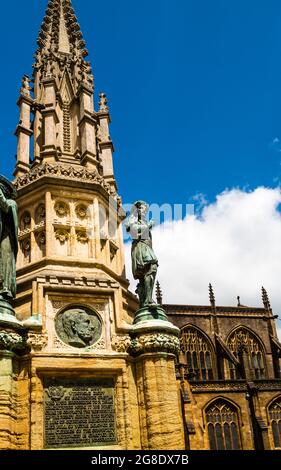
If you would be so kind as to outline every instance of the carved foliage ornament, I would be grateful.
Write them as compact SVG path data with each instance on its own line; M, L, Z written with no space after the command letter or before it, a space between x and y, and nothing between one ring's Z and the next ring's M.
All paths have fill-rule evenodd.
M140 337L132 339L131 346L130 350L133 355L136 355L151 352L163 352L163 351L175 354L178 354L180 350L180 339L174 336L164 333L156 333L152 334L141 335Z
M87 234L86 231L79 231L76 233L77 239L78 241L83 244L87 243L89 239Z
M60 243L63 244L69 240L70 235L68 231L63 229L57 229L55 232L55 236L57 240L59 240Z
M57 216L62 217L64 217L68 215L69 211L69 207L66 203L62 201L57 201L55 205L55 209Z
M112 343L112 348L117 352L122 353L126 353L130 347L131 345L131 339L129 335L122 335L124 336L119 335L115 335L113 338Z
M76 212L77 217L78 217L83 220L84 219L87 217L88 213L88 208L87 206L83 204L79 204L76 208L75 212Z
M14 184L17 189L22 188L37 180L46 176L55 176L61 179L65 178L70 179L81 181L86 181L92 183L98 184L106 190L111 196L116 196L116 192L109 184L105 182L104 178L96 171L90 171L83 167L74 167L70 165L64 165L59 163L55 164L44 163L40 165L37 165L29 172L24 175L17 178ZM117 201L120 206L121 204L121 200L118 196Z
M20 334L11 332L6 332L2 331L1 333L0 331L0 350L17 351L22 351L26 349L27 345L26 341L26 337L23 335L22 337Z
M35 351L39 351L43 349L47 346L48 338L47 334L38 333L34 332L29 332L28 335L27 344L30 348L30 349Z

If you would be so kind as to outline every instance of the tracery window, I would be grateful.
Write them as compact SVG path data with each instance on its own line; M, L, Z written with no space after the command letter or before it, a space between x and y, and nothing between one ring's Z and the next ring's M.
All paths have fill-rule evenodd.
M281 448L281 397L280 397L272 403L269 408L269 418L270 420L273 437L274 443L274 447L277 448Z
M188 371L190 375L190 380L204 380L202 381L211 380L214 378L214 371L212 353L212 348L210 343L204 335L200 331L192 327L188 327L183 329L181 337L181 347L183 352L185 353Z
M223 399L219 399L212 403L206 410L206 417L209 441L210 446L210 450L241 450L241 444L238 415L236 407Z
M245 351L248 356L249 362L253 370L256 379L262 379L266 377L265 361L263 349L261 343L254 334L244 328L239 328L231 335L228 341L228 346L231 351L235 357L240 358L243 351ZM242 369L236 368L233 364L229 362L230 379L235 380L243 378L241 373Z

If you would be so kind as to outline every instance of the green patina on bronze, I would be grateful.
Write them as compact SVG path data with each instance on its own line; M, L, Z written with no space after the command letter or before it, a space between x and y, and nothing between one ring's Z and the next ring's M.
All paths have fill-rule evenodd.
M102 332L102 323L99 317L95 311L86 306L76 305L72 305L57 314L55 322L56 331L59 337L64 343L76 348L83 348L90 347L100 339Z
M148 221L146 217L148 210L148 206L146 202L139 200L133 205L131 214L126 224L126 229L130 234L133 240L131 253L132 263L132 270L134 278L139 280L136 292L139 298L140 309L137 313L135 318L134 323L138 323L142 321L153 320L162 320L167 321L166 313L162 308L154 303L152 298L158 266L158 260L153 250L152 243L152 236L151 232L154 224L152 220Z
M16 195L16 190L12 185L5 177L0 175L0 274L1 278L0 287L0 301L9 302L9 303L16 297L16 261L18 250L18 220L17 205L15 201Z
M139 283L136 291L139 297L140 307L150 306L154 304L152 298L158 265L158 261L152 247L152 239L151 230L155 222L146 220L146 216L148 209L148 205L143 201L137 201L133 206L131 214L126 225L126 229L130 234L133 240L132 245L132 250L131 254L132 258L132 268L134 279L138 279Z

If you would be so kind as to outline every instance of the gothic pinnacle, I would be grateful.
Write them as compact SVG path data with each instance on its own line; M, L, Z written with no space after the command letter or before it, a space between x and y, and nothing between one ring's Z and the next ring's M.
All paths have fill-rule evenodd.
M215 308L215 297L212 285L210 282L209 287L209 297L210 303L213 308Z
M50 77L56 79L58 84L66 69L67 69L71 79L73 80L74 87L77 91L82 82L93 89L93 78L91 64L84 59L88 54L85 43L70 0L49 0L45 16L40 31L37 42L39 47L35 55L34 74L34 79L37 75L39 79Z
M24 75L22 79L22 85L20 89L20 94L26 96L31 97L30 91L32 90L32 87L30 87L30 80L29 76L25 75Z
M267 291L266 290L263 286L262 288L262 299L264 306L264 307L267 311L271 310L271 306Z
M103 112L107 112L108 111L108 107L107 105L108 101L105 93L100 93L99 96L100 99L99 104L99 111Z
M157 281L156 284L156 297L157 303L158 305L162 305L163 301L163 296L161 288L159 281Z

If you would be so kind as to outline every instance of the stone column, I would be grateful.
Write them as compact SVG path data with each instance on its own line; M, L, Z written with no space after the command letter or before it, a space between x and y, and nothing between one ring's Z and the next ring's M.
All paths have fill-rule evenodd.
M142 448L144 450L185 450L183 424L181 413L179 391L177 386L175 368L175 356L179 351L180 346L179 339L179 329L166 320L150 320L140 322L134 325L131 332L131 354L136 357L136 377L140 415L140 421Z
M92 90L88 88L85 84L82 84L79 90L80 108L80 114L79 131L81 142L81 163L87 167L92 170L98 168L98 162L96 157L97 153L96 146L96 139L95 120L93 111L93 94Z
M29 79L26 75L22 80L23 85L21 89L20 97L17 103L20 109L20 121L14 134L18 137L17 156L17 161L16 168L14 174L15 177L20 176L30 171L30 139L33 133L31 126L31 108L33 104L33 100L30 94Z
M11 322L0 320L0 450L12 450L17 448L16 435L16 428L17 424L16 420L17 416L17 384L15 378L15 373L13 365L13 362L16 356L15 352L22 351L26 348L25 338L23 333L24 329L16 320L13 327Z
M57 144L56 129L56 125L59 121L56 110L56 84L54 78L50 77L46 77L42 82L44 85L44 109L41 111L44 123L44 130L43 149L40 156L44 159L48 159L54 162L57 158Z
M109 110L107 104L107 99L105 93L100 93L99 97L100 97L98 116L98 136L100 153L102 164L103 172L103 176L106 181L110 184L112 188L116 190L116 184L114 176L113 161L114 146L111 139L110 135L109 128L111 121Z

